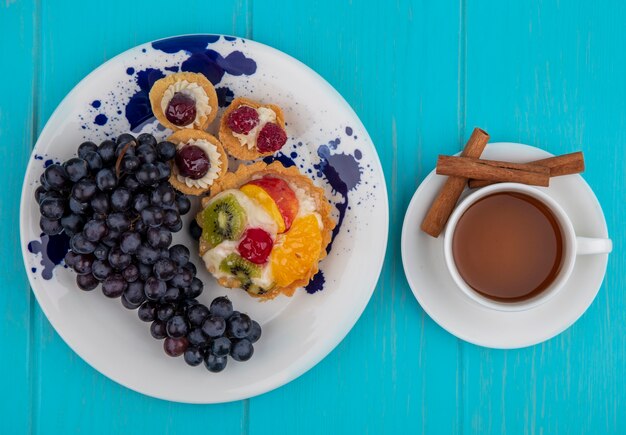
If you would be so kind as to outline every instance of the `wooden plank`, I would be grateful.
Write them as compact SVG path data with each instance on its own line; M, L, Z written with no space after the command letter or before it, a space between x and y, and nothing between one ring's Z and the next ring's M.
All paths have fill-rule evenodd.
M4 86L0 103L0 160L4 162L5 174L3 187L0 191L0 218L3 228L0 232L0 275L2 279L2 290L0 294L0 339L3 349L0 359L0 388L6 396L0 402L1 426L6 433L27 433L30 429L30 415L31 381L29 370L32 353L32 338L29 328L34 299L31 293L21 257L19 232L15 230L19 221L19 205L23 176L34 139L33 120L36 113L33 103L34 78L37 62L36 30L38 7L32 2L1 2L0 7L0 26L3 35L0 39L0 51L4 60L5 80L10 80L10 86ZM12 75L6 74L6 70L20 72Z
M624 291L625 253L618 247L624 244L623 224L626 219L624 171L626 167L626 107L623 100L626 94L623 34L626 6L622 1L605 4L572 2L545 2L535 0L521 3L492 1L467 3L467 121L467 125L479 124L489 131L494 141L516 141L542 147L555 154L584 150L586 163L584 177L595 191L605 211L610 234L617 248L611 255L606 279L597 298L586 314L569 330L544 344L526 349L504 352L464 345L465 418L465 433L623 433L626 428L626 416L623 411L626 404L624 326L626 322L626 295Z
M457 340L437 326L418 306L404 278L400 255L400 233L405 209L416 187L434 166L438 152L454 153L467 138L461 137L458 127L458 2L397 1L392 4L383 2L351 3L330 1L314 2L283 2L279 8L266 1L254 1L253 38L289 53L307 64L329 81L351 104L372 136L384 167L391 202L389 244L383 273L369 306L351 333L324 361L293 383L250 401L250 433L300 433L413 433L417 432L446 433L459 431L457 407Z
M245 1L229 3L210 3L195 1L174 4L164 1L152 1L149 5L118 0L105 2L86 2L79 8L70 3L46 2L42 3L42 50L40 90L38 97L40 112L38 128L42 128L46 120L63 97L75 84L97 66L125 49L153 39L185 33L224 33L246 36L248 24L248 7ZM37 362L34 375L39 395L32 405L36 414L36 431L42 433L180 433L196 431L200 428L219 427L222 433L240 433L246 425L245 402L209 407L203 407L164 402L135 393L109 380L91 368L67 347L37 308L34 335L36 339ZM172 13L173 6L182 8L186 13Z

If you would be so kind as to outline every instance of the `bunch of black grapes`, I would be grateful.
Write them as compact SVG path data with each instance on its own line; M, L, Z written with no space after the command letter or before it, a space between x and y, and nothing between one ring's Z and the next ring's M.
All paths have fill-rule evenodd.
M196 267L189 261L190 251L185 245L171 245L172 233L180 231L183 225L181 216L189 212L191 204L188 198L173 189L168 180L171 173L170 162L175 158L176 148L170 141L157 142L151 134L141 134L136 138L129 134L121 134L116 141L106 140L99 144L84 142L78 147L78 156L63 163L48 165L40 179L41 185L34 191L41 211L40 228L46 235L55 235L64 232L70 239L70 248L64 261L76 274L78 288L89 291L101 284L103 294L110 298L121 298L122 305L129 309L138 309L139 319L151 323L151 334L158 339L164 339L164 351L171 356L182 356L189 365L199 365L203 360L208 370L218 372L225 368L229 354L237 361L247 361L254 352L252 344L261 337L260 325L244 314L234 311L231 302L225 297L215 299L209 308L195 300L203 291L203 282L196 277Z

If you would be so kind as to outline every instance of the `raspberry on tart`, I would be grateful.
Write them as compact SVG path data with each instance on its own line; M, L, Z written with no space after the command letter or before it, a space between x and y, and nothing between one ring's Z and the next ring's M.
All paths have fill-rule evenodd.
M183 193L198 196L208 192L214 184L228 171L228 158L220 142L210 134L199 130L185 129L176 132L167 139L176 146L176 152L172 166L171 176L169 180L173 187Z
M226 110L220 122L219 137L229 155L242 160L253 160L258 158L272 155L282 148L288 139L285 129L284 115L280 107L272 104L264 104L245 98L236 98Z
M152 111L161 124L172 130L191 129L205 130L216 117L218 109L217 95L214 86L203 74L186 72L179 72L167 76L155 82L152 87L149 94Z
M229 288L242 288L252 296L270 300L281 293L290 296L300 287L305 286L318 271L319 263L325 256L335 223L331 217L331 207L322 188L316 187L310 179L302 174L295 167L285 168L279 161L268 165L261 161L250 165L242 165L234 172L229 172L212 187L210 196L202 198L202 210L195 218L202 231L199 242L199 250L207 268L216 278L220 285Z

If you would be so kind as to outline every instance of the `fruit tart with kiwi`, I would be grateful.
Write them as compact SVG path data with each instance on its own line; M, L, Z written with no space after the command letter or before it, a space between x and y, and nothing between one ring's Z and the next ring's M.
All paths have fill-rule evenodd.
M176 153L172 165L171 175L169 180L171 185L179 191L186 194L198 196L208 192L213 184L227 173L228 165L228 158L220 142L211 134L198 130L187 129L177 131L167 139L176 146Z
M298 287L306 286L318 270L318 264L325 256L335 223L331 217L331 207L323 191L294 167L285 168L280 162L268 164L260 162L247 166L241 165L236 172L228 173L211 187L211 196L202 199L202 211L195 217L202 230L199 250L207 268L223 287L242 288L252 296L271 299L281 293L291 297Z
M242 160L253 160L258 158L272 155L282 148L287 140L284 117L281 107L271 104L262 104L246 98L235 98L226 110L220 121L219 137L229 155Z
M150 91L149 95L152 111L161 124L172 130L189 129L205 130L216 117L218 109L218 100L214 86L203 74L186 72L179 72L167 76L155 82Z

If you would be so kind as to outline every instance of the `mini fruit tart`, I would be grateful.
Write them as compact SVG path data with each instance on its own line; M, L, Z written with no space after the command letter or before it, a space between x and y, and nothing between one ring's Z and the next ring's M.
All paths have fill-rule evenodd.
M261 104L245 98L235 98L226 110L220 122L219 137L230 156L243 160L252 160L271 155L280 150L287 140L284 117L281 107L271 104Z
M171 185L182 193L199 196L209 191L214 184L227 173L228 165L228 158L220 142L212 135L203 131L186 129L177 131L167 139L176 145L176 152L169 181Z
M172 130L189 129L205 130L216 117L218 109L218 101L215 89L211 82L202 74L185 72L181 72L169 75L155 82L150 91L149 97L153 113L162 125Z
M291 297L297 288L307 285L318 270L318 263L325 257L335 224L331 216L331 206L325 196L324 190L314 185L312 181L293 167L285 168L279 161L267 165L261 161L248 166L241 165L236 172L229 172L212 187L210 196L202 199L202 210L195 218L202 229L199 250L207 268L216 278L221 286L232 288L242 288L252 296L270 300L281 293Z

